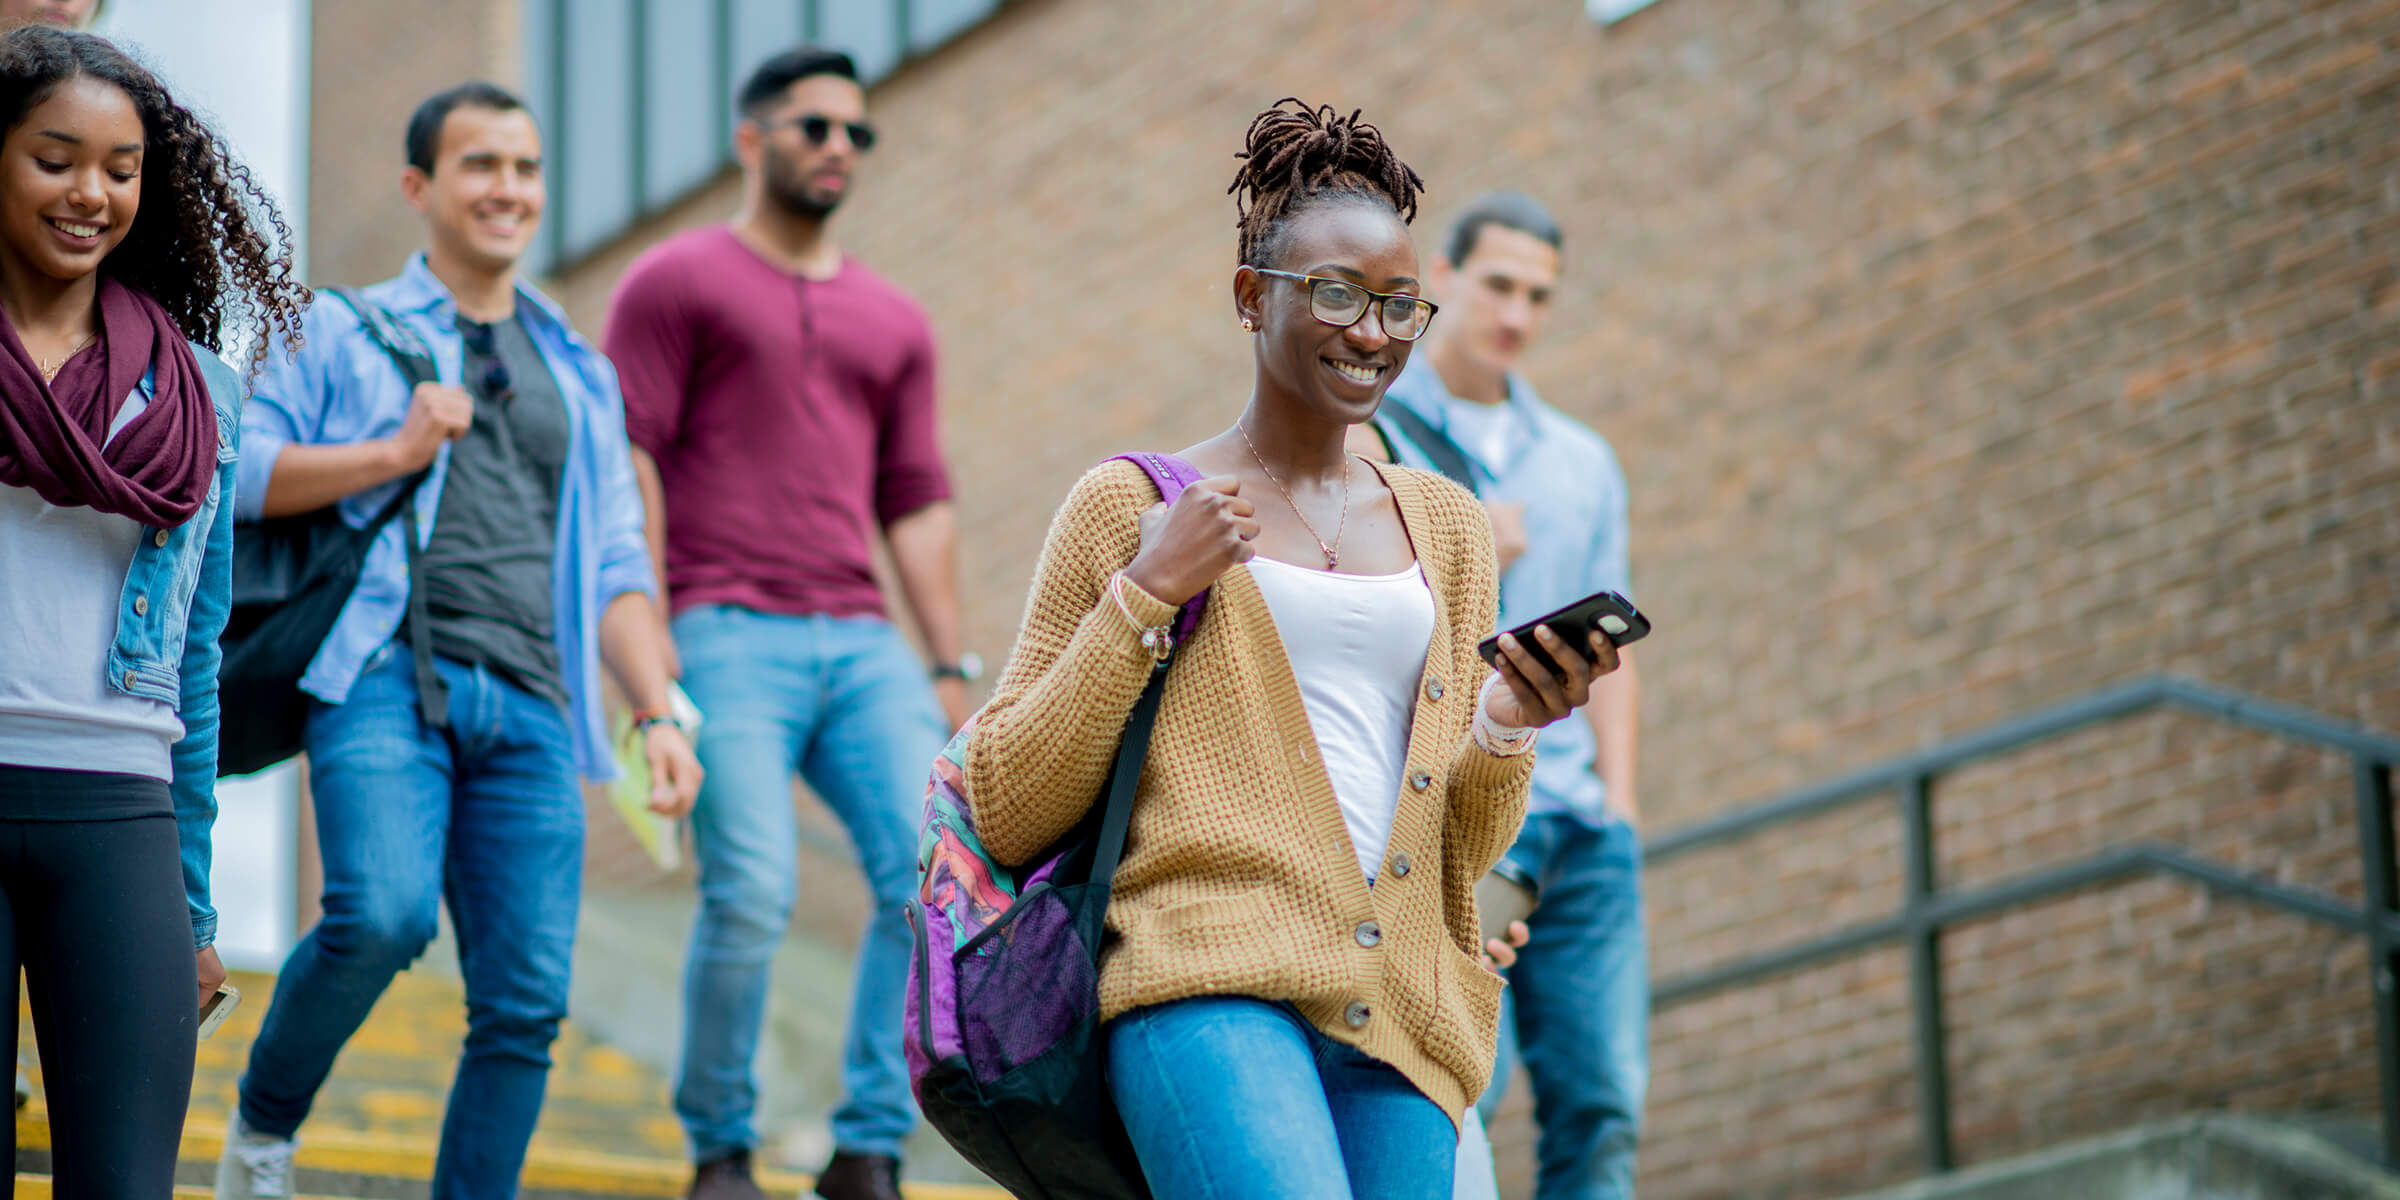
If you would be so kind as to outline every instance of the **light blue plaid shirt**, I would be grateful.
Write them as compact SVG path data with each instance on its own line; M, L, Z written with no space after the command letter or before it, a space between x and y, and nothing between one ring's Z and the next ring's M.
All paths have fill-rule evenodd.
M1503 452L1493 461L1450 430L1451 412L1472 403L1452 396L1427 358L1415 356L1387 391L1386 403L1400 403L1461 446L1485 501L1524 503L1528 550L1503 574L1498 628L1511 628L1600 590L1615 590L1629 598L1627 490L1617 458L1607 441L1594 431L1544 403L1524 379L1511 373L1507 405L1514 417ZM1529 813L1567 812L1597 827L1608 819L1604 785L1596 772L1596 736L1583 713L1546 727L1540 735ZM1394 422L1378 420L1405 465L1434 470L1431 460Z

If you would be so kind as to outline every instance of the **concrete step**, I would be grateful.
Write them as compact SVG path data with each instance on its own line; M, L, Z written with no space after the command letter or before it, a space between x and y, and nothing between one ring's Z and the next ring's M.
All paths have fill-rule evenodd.
M1851 1200L2304 1200L2400 1200L2400 1178L2354 1150L2354 1133L2323 1120L2290 1120L2212 1115L2166 1121L1954 1172L1949 1175L1856 1196Z
M384 1136L429 1143L438 1140L444 1107L466 1030L463 1000L457 982L433 971L410 970L399 975L339 1059L312 1112L305 1136L340 1133ZM601 1041L570 1019L552 1048L554 1063L534 1144L542 1148L677 1159L683 1154L683 1135L672 1113L667 1086L655 1071ZM242 1004L212 1038L197 1047L190 1114L194 1127L223 1128L231 1119L238 1081L274 989L272 976L237 972L231 981L244 992ZM20 1046L34 1045L29 1017L20 1003ZM28 1072L39 1085L39 1064L29 1064Z
M349 1200L423 1200L428 1196L437 1144L431 1140L337 1131L306 1131L295 1159L294 1183L303 1196L340 1197ZM651 1158L537 1147L529 1156L520 1178L521 1200L612 1200L624 1197L679 1197L689 1184L690 1166L677 1158ZM226 1133L224 1125L193 1123L186 1126L179 1155L178 1195L208 1196ZM19 1198L48 1196L48 1128L39 1111L29 1110L18 1117ZM1006 1193L992 1186L910 1182L902 1190L912 1200L1006 1200ZM760 1170L757 1181L773 1196L809 1196L814 1178L793 1172Z
M455 980L434 972L413 969L398 977L341 1056L302 1133L294 1183L305 1196L366 1200L423 1200L428 1195L444 1107L465 1030L463 998ZM520 1183L525 1200L579 1200L682 1196L691 1171L662 1076L571 1021L555 1044L548 1097ZM272 977L245 973L234 978L245 1000L216 1035L198 1048L192 1101L181 1146L178 1195L207 1196L232 1116L236 1085L272 993ZM47 1197L50 1137L38 1066L34 1065L35 1096L16 1116L20 1197ZM916 1200L1006 1200L1003 1191L980 1183L909 1183L903 1191ZM814 1180L796 1172L761 1170L760 1183L775 1197L808 1196ZM20 1043L33 1045L28 1016L20 1009Z
M19 1172L14 1179L14 1200L53 1200L53 1181L50 1176ZM172 1193L174 1200L213 1200L213 1192L209 1187L200 1185L178 1185ZM337 1200L337 1198L300 1194L292 1200Z

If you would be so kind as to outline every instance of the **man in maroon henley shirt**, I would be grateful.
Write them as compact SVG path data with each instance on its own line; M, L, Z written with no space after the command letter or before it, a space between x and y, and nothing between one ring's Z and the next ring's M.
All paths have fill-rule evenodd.
M837 1152L817 1184L822 1196L897 1199L898 1152L916 1117L905 1074L900 1021L910 938L900 913L915 887L916 823L927 766L968 711L966 688L976 664L960 650L954 515L936 436L934 344L925 318L913 300L832 244L826 226L875 136L850 59L806 46L768 59L742 89L735 147L744 171L744 204L731 224L688 231L652 249L630 268L613 300L605 346L620 371L628 424L686 686L702 713L697 750L708 775L693 815L702 900L686 968L683 1060L675 1099L696 1163L692 1195L703 1200L749 1200L762 1195L751 1178L758 1046L771 962L795 901L797 831L789 778L797 770L847 826L874 897L861 947L842 1071L847 1097L831 1118ZM888 539L901 588L935 660L931 675L889 620L870 564L874 528Z

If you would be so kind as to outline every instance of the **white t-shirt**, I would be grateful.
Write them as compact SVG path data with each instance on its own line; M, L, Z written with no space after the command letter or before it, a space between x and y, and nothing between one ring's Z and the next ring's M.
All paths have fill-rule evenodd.
M29 488L0 484L0 764L40 768L110 771L172 781L171 748L185 733L174 706L113 691L106 680L124 589L142 526L131 518L89 508L53 506ZM111 438L148 405L139 389L121 406L109 432Z
M1416 699L1435 622L1434 603L1420 565L1386 576L1357 576L1315 570L1264 558L1254 558L1249 565L1274 619L1299 687L1311 727L1363 872L1371 883L1384 855L1398 803Z
M1479 462L1496 469L1507 461L1520 423L1512 406L1504 403L1489 405L1453 398L1442 405L1444 430L1451 439Z

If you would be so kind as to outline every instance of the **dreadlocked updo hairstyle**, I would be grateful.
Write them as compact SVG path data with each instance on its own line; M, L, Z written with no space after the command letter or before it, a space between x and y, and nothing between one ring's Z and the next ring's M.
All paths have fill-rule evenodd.
M260 185L208 127L175 101L158 78L102 37L34 24L0 37L0 134L12 130L66 81L84 75L106 82L129 96L143 125L142 203L130 232L100 266L100 273L157 299L186 338L214 347L230 322L259 327L258 357L265 355L269 330L280 329L288 350L300 345L300 318L311 292L292 277L291 231Z
M1398 158L1375 125L1363 122L1357 109L1345 118L1330 106L1311 107L1288 96L1255 117L1246 133L1246 149L1235 156L1244 162L1228 190L1237 200L1240 263L1257 268L1270 268L1279 256L1289 219L1321 202L1334 199L1385 206L1405 223L1413 220L1423 182L1416 172Z

